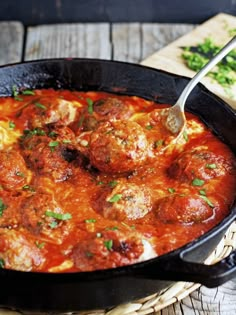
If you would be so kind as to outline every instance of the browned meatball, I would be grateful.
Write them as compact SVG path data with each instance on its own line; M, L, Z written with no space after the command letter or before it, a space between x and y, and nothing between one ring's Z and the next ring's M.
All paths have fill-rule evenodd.
M143 239L142 234L135 232L124 233L118 230L112 231L105 231L98 234L93 235L89 238L80 242L75 246L73 250L72 257L74 261L75 266L82 271L89 271L99 269L115 268L115 267L132 264L141 261L145 259L153 258L155 255L154 251L148 248L145 256L145 246L142 239Z
M223 156L220 155L203 148L204 149L198 148L200 149L195 149L181 153L174 161L168 170L168 173L171 178L174 178L184 182L190 181L196 178L199 178L205 180L209 180L209 179L225 175L232 167L232 165L230 165L230 161L226 161Z
M2 190L1 192L0 190L0 227L15 228L17 228L19 224L21 221L19 210L21 206L22 197L20 193L20 192L12 192Z
M26 167L24 159L18 151L14 149L15 150L11 149L13 150L0 151L0 185L4 188L8 190L11 190L21 188L27 183L27 178L31 176L29 171Z
M36 270L40 268L44 264L45 260L43 255L43 251L37 247L33 240L27 238L27 235L22 234L20 231L5 229L0 229L0 257L2 260L5 268L9 268L17 270L26 271L31 271L32 269Z
M70 227L70 221L71 217L70 213L64 214L60 206L57 201L55 201L52 195L40 193L36 193L28 198L23 202L21 210L20 210L22 218L22 225L32 233L36 235L42 235L47 238L54 243L60 244L65 236L69 233Z
M202 197L197 195L187 196L183 196L178 194L174 194L174 195L166 197L160 200L157 205L154 211L158 219L166 223L188 223L186 224L194 223L198 223L206 220L210 218L214 215L214 207L209 205L205 200L201 198Z
M119 120L127 119L132 115L133 111L130 107L125 104L122 100L115 98L109 97L105 99L100 99L95 102L93 108L94 108L94 112L102 116L106 117L110 120L114 119Z
M73 166L71 162L78 158L78 152L74 145L69 141L71 141L68 135L64 142L62 135L56 136L55 137L39 136L35 135L35 136L26 138L22 141L22 145L24 149L25 149L23 153L30 167L41 175L52 176L55 181L58 182L67 180L73 173Z
M118 173L131 172L144 163L148 154L148 142L141 126L134 122L130 121L114 121L102 124L97 130L91 133L90 144L90 152L89 152L91 164L101 171L109 173Z
M105 190L100 196L96 201L97 206L105 218L113 220L118 220L122 221L127 219L132 220L138 219L144 217L152 208L152 204L150 191L144 185L140 186L132 183L124 182L119 181L113 190Z

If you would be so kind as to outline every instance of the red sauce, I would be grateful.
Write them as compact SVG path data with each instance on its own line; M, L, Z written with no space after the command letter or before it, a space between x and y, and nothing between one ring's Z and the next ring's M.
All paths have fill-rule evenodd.
M228 214L235 195L235 158L229 148L212 134L195 115L187 113L187 129L179 143L165 148L173 137L163 126L160 116L160 109L169 105L162 105L133 96L121 96L100 92L85 92L55 91L51 89L26 92L16 97L0 98L0 133L3 139L0 150L0 267L28 271L60 272L83 271L110 268L130 264L164 254L185 244L203 234L217 224Z

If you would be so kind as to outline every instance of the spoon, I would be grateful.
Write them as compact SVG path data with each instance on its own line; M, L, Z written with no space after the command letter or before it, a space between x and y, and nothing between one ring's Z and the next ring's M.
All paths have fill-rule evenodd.
M165 127L175 135L177 135L174 141L175 142L177 141L184 131L186 124L186 120L184 112L184 108L186 100L189 95L194 88L205 75L220 61L233 49L236 47L236 36L235 36L206 64L192 79L191 79L182 92L177 101L171 108L165 109L161 111L161 115L164 119L163 120Z

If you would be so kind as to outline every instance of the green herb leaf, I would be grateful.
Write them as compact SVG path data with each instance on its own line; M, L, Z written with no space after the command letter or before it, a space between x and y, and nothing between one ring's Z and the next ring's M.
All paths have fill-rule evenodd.
M154 148L157 148L164 145L164 140L162 139L155 141L154 146Z
M103 185L105 183L103 181L99 181L98 180L97 185Z
M25 185L21 188L24 190L28 190L32 192L35 192L35 190L32 186L28 185Z
M30 90L23 90L22 93L24 95L35 95L34 91Z
M146 125L145 129L146 128L148 130L154 129L153 128L153 126L151 125Z
M59 224L55 221L54 221L50 223L49 226L50 228L55 229L58 225Z
M40 249L41 249L45 246L45 242L40 242L36 240L35 243L36 246Z
M58 134L56 132L52 131L50 132L49 132L48 136L52 138L56 137Z
M5 262L3 258L0 258L0 267L2 270L5 266Z
M110 251L112 248L113 244L113 240L105 240L104 242L104 246Z
M96 221L97 220L92 218L91 219L87 219L86 218L85 223L95 223Z
M206 192L205 189L201 189L200 191L199 189L199 194L203 196L206 196Z
M14 129L16 125L15 124L13 121L9 121L9 127L10 129Z
M109 182L108 185L109 187L114 188L118 183L118 182L114 180L114 181Z
M175 189L173 188L168 188L168 192L172 194L175 193Z
M71 143L71 140L66 140L66 139L62 141L63 144L67 144Z
M206 164L205 168L206 167L208 169L216 169L217 167L215 163L211 163L213 164Z
M37 102L33 104L38 108L45 110L48 108L44 105L38 102Z
M200 195L201 198L212 208L214 208L214 204L205 196L204 195Z
M54 218L58 220L64 221L68 220L72 218L72 215L69 213L58 213L50 211L45 211L45 215L48 217L50 217Z
M119 201L122 197L122 194L116 194L114 195L108 200L110 203L114 203Z
M2 218L3 212L7 207L8 206L4 204L1 198L0 199L0 218L1 216Z
M49 142L48 146L50 147L52 153L55 149L55 146L56 148L59 144L59 142L57 141L53 141Z
M19 94L17 87L18 86L13 85L15 86L12 86L12 94L14 98Z
M86 101L88 105L88 112L89 114L93 114L93 102L90 98L86 98Z
M20 96L16 96L13 98L17 101L23 101L23 98L19 97Z
M186 129L183 133L183 137L186 142L188 142L189 138L188 139L188 135L186 131Z
M205 183L205 181L198 178L196 178L192 181L192 185L195 186L203 186Z
M118 230L120 229L116 226L112 227L108 227L104 230L110 231L108 230L115 231L113 230Z
M18 171L16 172L16 176L18 176L24 178L25 176L26 175L22 172Z

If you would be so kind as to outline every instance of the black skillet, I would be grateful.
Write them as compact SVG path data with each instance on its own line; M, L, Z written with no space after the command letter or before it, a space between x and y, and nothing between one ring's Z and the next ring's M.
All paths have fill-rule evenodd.
M176 281L183 281L198 282L210 287L218 286L236 275L236 251L220 262L212 266L202 265L203 261L216 246L224 234L229 225L235 220L236 207L234 204L229 215L219 224L208 233L188 244L172 252L145 262L124 267L100 271L57 274L24 272L0 269L0 305L31 311L54 311L65 312L109 307L140 298L160 291ZM47 88L81 90L98 90L138 96L164 103L174 104L178 96L188 82L187 78L141 66L126 63L84 59L46 60L6 66L0 68L0 96L12 95L12 86L24 89ZM198 115L219 137L225 141L236 154L236 113L222 100L207 90L203 85L199 84L193 91L187 100L186 109Z

